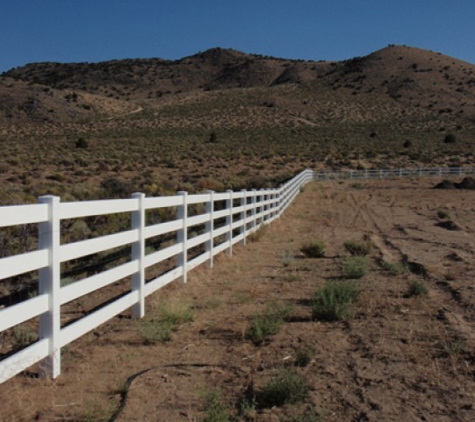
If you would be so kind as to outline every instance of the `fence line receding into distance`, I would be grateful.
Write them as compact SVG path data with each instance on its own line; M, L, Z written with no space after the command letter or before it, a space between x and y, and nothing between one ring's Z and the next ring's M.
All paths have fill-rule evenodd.
M394 177L459 175L475 173L475 168L436 168L332 171L320 172L305 170L279 188L219 193L211 192L189 195L185 192L165 197L146 197L141 193L136 193L129 199L61 203L59 197L41 196L38 204L0 207L0 229L28 225L37 225L38 245L36 250L0 258L0 282L34 272L38 274L38 294L0 309L0 350L3 355L0 361L0 384L40 361L40 370L45 376L57 377L61 370L61 348L119 314L131 308L132 318L142 318L145 314L145 297L178 278L185 284L188 271L206 262L212 267L214 256L224 251L231 253L234 243L243 242L262 225L270 223L280 217L306 183L312 180L345 179L372 179ZM61 221L81 221L85 218L106 216L120 214L130 216L130 226L128 230L69 243L62 242ZM61 280L63 265L91 255L98 256L106 251L130 247L127 261L110 268L88 273L87 277L66 285ZM63 306L122 280L128 282L127 289L78 319L68 321L61 311ZM1 337L25 323L34 321L38 339L19 351L2 349ZM173 210L170 214L177 218L156 223L149 218L150 214L164 209ZM150 241L161 237L174 238L157 249L150 247ZM153 272L153 268L159 268L157 277Z
M37 295L0 310L0 334L8 330L13 330L21 324L36 319L38 340L19 351L10 351L0 362L0 383L39 362L42 374L55 378L61 372L61 348L129 308L134 318L142 318L145 314L145 297L178 278L186 284L187 272L206 261L212 267L214 255L226 250L231 254L233 245L239 242L246 242L246 238L263 224L267 224L279 217L307 182L313 179L313 171L305 170L279 188L220 193L190 194L181 191L177 196L159 197L146 197L141 193L133 194L130 199L61 203L60 198L53 196L40 196L38 204L0 207L0 228L36 223L38 227L38 250L0 258L0 281L35 271L39 273ZM120 213L130 214L131 226L128 230L71 243L61 244L61 220L74 220ZM126 246L130 246L130 259L124 263L63 286L61 280L61 265L83 257ZM131 280L128 289L85 316L74 321L64 322L64 316L61 312L62 306L125 278ZM147 225L147 214L164 208L173 209L176 219ZM170 234L175 238L175 242L167 242L159 251L147 246L147 240ZM150 281L146 276L146 270L165 262L169 263L167 270Z

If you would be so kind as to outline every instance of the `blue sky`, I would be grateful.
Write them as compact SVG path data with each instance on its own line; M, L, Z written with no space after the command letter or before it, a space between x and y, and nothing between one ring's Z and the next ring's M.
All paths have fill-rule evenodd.
M389 44L403 44L437 51L475 64L475 0L242 0L238 1L212 0L0 0L0 72L28 63L46 61L69 62L95 62L113 59L158 57L168 59L177 59L214 47L232 48L249 53L313 60L341 60L368 54Z

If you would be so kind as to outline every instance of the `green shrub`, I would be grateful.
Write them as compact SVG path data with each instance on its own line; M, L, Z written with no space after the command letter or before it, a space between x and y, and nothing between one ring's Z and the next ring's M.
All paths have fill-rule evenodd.
M258 393L257 398L258 405L262 408L270 408L276 406L281 406L288 403L294 404L305 400L308 395L309 387L306 381L302 376L287 369L282 369L266 384L262 388L262 390Z
M13 342L12 346L13 350L19 350L25 348L38 339L37 333L31 328L27 326L15 326L13 329Z
M356 240L351 240L344 243L344 245L345 249L353 256L365 256L369 255L372 249L372 245L371 241L367 240L358 241Z
M465 343L461 341L455 341L453 342L448 342L444 344L444 351L445 351L447 355L453 356L454 355L458 355L464 352L465 350Z
M306 257L311 258L316 258L323 257L326 245L323 241L314 241L312 242L308 242L303 245L300 249L301 251Z
M286 267L290 266L295 259L294 253L292 251L288 250L286 250L282 255L282 262L284 267Z
M155 316L150 320L142 320L138 322L138 329L146 340L146 342L152 344L170 341L172 337L172 333L176 330L178 325L193 321L192 308L188 303L178 300L177 300L166 304L168 305L159 304L155 312Z
M167 303L166 305L162 303L157 306L157 312L161 321L169 322L174 325L182 324L193 321L193 312L191 306L188 302L177 299L177 300Z
M353 257L348 257L344 259L341 266L342 276L347 279L358 279L366 275L369 271L369 262L367 257L361 256L351 256Z
M315 349L311 347L303 347L305 348L300 348L296 350L295 355L295 360L294 362L296 366L300 367L304 367L308 365L315 354Z
M438 218L443 219L445 219L450 218L450 214L447 210L439 209L437 212L437 214Z
M420 281L416 280L409 283L407 293L407 297L420 296L424 296L428 295L428 290L426 286Z
M283 327L285 320L289 315L291 311L290 307L277 304L272 304L267 307L266 312L262 315L257 315L253 317L251 325L246 333L246 337L256 345L262 344L268 337L268 336L277 334Z
M222 402L221 394L219 390L207 391L204 395L205 399L205 415L202 421L205 422L227 422L231 420L231 413L227 406Z
M327 281L324 286L318 289L315 294L312 305L312 316L315 320L331 322L332 321L346 320L352 315L353 305L359 294L359 288L354 282L341 280L342 281Z
M139 330L142 335L145 339L147 344L163 343L171 340L173 332L175 328L174 324L168 322L153 319L149 321L140 321L138 325Z
M409 272L409 268L406 262L394 262L384 261L382 265L382 266L384 270L389 272L390 275L395 276L407 273Z

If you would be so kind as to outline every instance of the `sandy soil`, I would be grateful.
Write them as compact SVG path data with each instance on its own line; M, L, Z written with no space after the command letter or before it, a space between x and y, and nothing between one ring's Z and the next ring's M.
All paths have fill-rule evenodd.
M33 378L34 373L18 376L0 386L1 421L201 421L207 414L206 395L218 388L222 402L234 416L235 421L475 421L475 306L474 273L475 191L431 190L440 179L316 183L309 185L281 219L273 223L259 241L235 247L232 259L225 255L218 257L213 270L202 268L190 273L188 285L172 284L147 302L150 312L160 302L186 301L193 307L193 321L180 326L168 343L146 344L135 322L125 315L104 325L65 348L63 352L63 374L55 381ZM361 291L354 316L345 322L318 322L311 319L311 300L317 288L326 280L341 277L341 260L348 255L343 242L370 238L374 246L370 256L372 270L357 282ZM254 397L282 366L303 376L311 388L308 397L302 402L267 409L249 406L245 410L239 405L245 398ZM254 315L265 312L266 306L279 303L292 306L283 330L256 347L245 335ZM306 259L300 251L303 242L322 239L326 244L325 258ZM394 276L383 268L382 261L408 262L412 270ZM429 290L428 296L408 297L406 293L410 281L422 281ZM315 351L305 367L294 366L297 352L307 348ZM436 213L441 209L447 210L449 217L442 220ZM321 416L310 417L307 411L312 405ZM451 220L447 229L438 223Z

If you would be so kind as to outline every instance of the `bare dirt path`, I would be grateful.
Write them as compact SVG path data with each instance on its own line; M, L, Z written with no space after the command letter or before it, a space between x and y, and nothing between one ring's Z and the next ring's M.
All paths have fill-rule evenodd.
M148 304L149 321L157 304L188 303L193 311L193 321L180 325L168 343L146 344L137 323L124 315L68 346L63 353L63 373L55 382L20 376L0 386L1 421L108 421L116 411L118 421L308 421L475 421L475 310L474 271L475 191L438 191L430 188L439 181L434 179L413 180L315 183L308 186L282 218L272 224L257 241L235 247L233 257L219 256L213 270L201 268L190 274L188 285L174 284L159 292ZM341 263L348 254L343 245L347 240L371 239L370 272L355 282L361 288L353 317L344 322L323 322L312 319L311 303L316 289L329 280L341 277ZM307 397L297 403L271 407L259 405L258 395L283 368L303 377L310 387ZM289 311L282 329L257 346L246 336L254 316L283 306ZM306 241L323 240L327 246L323 258L305 258L299 249ZM210 396L214 397L233 418L210 419ZM407 297L408 284L415 281L422 282L429 290L428 296ZM382 261L405 262L412 269L392 275ZM296 366L301 351L307 351L310 360L306 366ZM440 209L449 215L442 219L437 215ZM452 221L453 225L440 225L445 221Z

